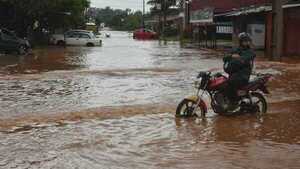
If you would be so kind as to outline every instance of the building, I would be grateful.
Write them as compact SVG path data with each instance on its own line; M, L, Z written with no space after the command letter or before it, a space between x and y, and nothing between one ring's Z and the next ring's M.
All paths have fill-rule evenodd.
M269 55L272 48L272 9L271 0L204 0L192 0L190 6L190 11L191 15L190 22L194 30L203 27L211 31L215 31L217 37L230 37L236 43L237 35L241 32L248 32L252 37L255 46L259 49L264 49L267 55ZM283 55L287 56L292 55L300 55L300 35L295 34L300 28L300 0L290 0L283 6L284 10L284 22Z
M164 36L175 36L182 32L183 28L184 13L178 8L173 8L169 10L167 15L166 16L164 21L164 15L156 14L154 15L149 18L145 19L145 27L149 28L157 32L161 33L163 33L159 31L163 31L163 26L162 26L164 23Z
M263 4L270 3L271 0L221 0L223 1L217 0L192 0L191 7L191 9L192 11L204 9L208 7L213 8L215 13L215 14L227 12L243 7L246 7L254 5L259 5Z
M300 28L300 2L293 4L289 4L285 6L284 13L284 40L283 44L284 44L283 48L283 52L285 55L289 55L300 56L300 36L298 32L299 32Z

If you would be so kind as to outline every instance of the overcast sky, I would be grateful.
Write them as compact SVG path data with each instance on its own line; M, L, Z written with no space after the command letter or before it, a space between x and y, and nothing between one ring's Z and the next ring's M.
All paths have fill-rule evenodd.
M101 8L105 8L106 6L110 6L111 8L118 9L124 9L128 8L136 11L137 10L141 10L142 12L143 6L143 0L91 0L91 6L94 7ZM149 9L149 8L147 5L146 8L147 12ZM144 1L147 2L147 0Z

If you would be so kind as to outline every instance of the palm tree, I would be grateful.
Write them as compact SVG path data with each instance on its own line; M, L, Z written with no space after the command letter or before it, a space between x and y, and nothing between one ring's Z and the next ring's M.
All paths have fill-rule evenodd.
M172 13L172 7L177 5L179 1L180 2L184 0L148 0L147 4L152 6L151 8L151 12L152 16L158 15L159 19L159 33L164 32L166 22L167 18L167 16L171 11ZM163 15L163 23L161 23L161 19Z

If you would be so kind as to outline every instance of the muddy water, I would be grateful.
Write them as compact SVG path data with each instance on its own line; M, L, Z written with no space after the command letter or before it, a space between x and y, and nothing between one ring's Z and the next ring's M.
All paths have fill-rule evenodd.
M177 103L186 95L193 94L192 81L198 71L222 67L221 59L206 51L185 47L175 42L162 43L155 41L133 41L125 32L112 32L112 38L103 40L105 46L92 48L77 48L73 47L63 48L52 47L45 49L36 49L32 55L24 57L8 56L0 56L0 113L1 117L0 150L0 168L117 168L154 168L250 168L299 168L300 147L299 114L300 87L299 64L294 62L285 62L281 63L261 61L257 62L257 71L275 74L275 78L270 84L272 93L268 98L270 105L269 115L260 120L250 115L228 118L216 116L211 111L206 121L181 119L175 119L173 114Z
M208 59L198 51L191 49L181 49L178 43L170 43L166 45L155 41L135 41L129 38L127 33L113 33L114 36L110 39L104 39L104 46L92 48L60 48L38 49L34 51L33 55L25 57L5 56L1 56L0 99L1 97L0 107L2 116L17 116L35 113L39 114L61 112L66 112L95 107L138 104L158 103L163 102L177 101L176 98L189 81L188 79L196 75L196 71L202 70L220 65L220 60L214 59Z
M282 116L278 114L269 115L264 119L258 120L252 116L246 116L233 118L215 117L209 118L205 121L196 122L192 120L180 119L175 120L173 114L145 115L140 115L128 118L105 120L91 120L84 122L75 122L60 124L37 125L26 129L13 132L0 134L1 144L0 149L2 153L0 157L0 167L5 168L71 168L84 168L88 169L101 168L143 168L147 169L168 168L202 168L206 169L217 168L231 169L236 168L248 168L273 169L288 168L295 169L300 167L299 159L300 149L299 123L295 118L300 118L299 113L291 112Z

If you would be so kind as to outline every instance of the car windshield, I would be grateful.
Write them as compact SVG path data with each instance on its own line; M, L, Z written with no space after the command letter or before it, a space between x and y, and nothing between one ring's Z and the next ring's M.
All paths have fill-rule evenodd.
M96 37L96 35L95 34L91 32L90 34L89 32L89 36L93 39L97 38Z
M90 37L90 35L89 34L81 33L80 36L80 38L89 39Z
M68 33L66 34L66 38L79 38L80 36L80 34L78 33L71 32L73 33Z

